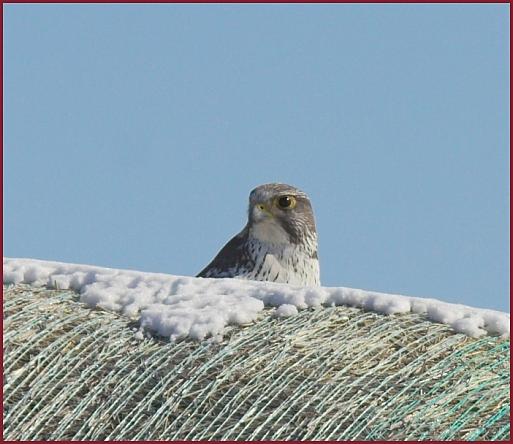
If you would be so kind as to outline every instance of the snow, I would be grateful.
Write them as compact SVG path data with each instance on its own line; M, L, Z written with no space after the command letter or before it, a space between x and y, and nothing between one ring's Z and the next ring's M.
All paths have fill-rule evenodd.
M144 339L144 335L142 330L138 330L135 334L134 332L134 338L140 341Z
M298 310L296 306L295 305L287 304L281 304L276 310L274 314L275 317L289 317L294 316L298 314Z
M456 332L476 337L488 334L509 336L510 317L508 313L448 303L434 299L409 297L341 287L299 287L282 284L235 279L211 279L169 275L38 260L3 258L3 279L5 284L22 283L60 289L72 289L80 293L80 300L90 306L114 311L131 318L140 320L141 329L149 329L172 340L188 337L200 340L209 337L211 341L220 342L226 325L246 325L255 321L266 305L277 307L273 315L279 318L297 315L299 309L341 305L358 307L387 315L410 312L423 314L432 321L449 325ZM142 331L136 338L142 338Z

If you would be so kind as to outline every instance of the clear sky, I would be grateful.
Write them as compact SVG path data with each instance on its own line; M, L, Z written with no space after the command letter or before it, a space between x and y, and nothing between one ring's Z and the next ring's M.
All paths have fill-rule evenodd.
M318 223L322 284L437 298L509 311L509 5L4 5L4 12L4 255L194 276L245 223L248 192L261 183L279 181L298 186L310 195Z

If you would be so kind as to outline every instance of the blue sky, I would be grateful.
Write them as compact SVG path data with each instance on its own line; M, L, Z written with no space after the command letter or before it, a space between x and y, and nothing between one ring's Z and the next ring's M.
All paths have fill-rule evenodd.
M5 5L4 11L4 256L37 258L194 276L245 223L248 192L259 184L276 181L297 185L310 195L315 210L320 241L321 277L324 285L353 287L441 299L509 311L509 5Z

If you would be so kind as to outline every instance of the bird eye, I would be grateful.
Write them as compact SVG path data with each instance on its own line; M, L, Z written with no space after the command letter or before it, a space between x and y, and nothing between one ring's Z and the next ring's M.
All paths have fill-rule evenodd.
M285 209L291 209L295 207L296 205L296 199L292 196L282 196L277 199L277 204L280 208Z

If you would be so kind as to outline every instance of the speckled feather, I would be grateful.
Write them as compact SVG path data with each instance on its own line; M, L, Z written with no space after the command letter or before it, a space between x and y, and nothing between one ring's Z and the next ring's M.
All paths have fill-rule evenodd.
M319 263L317 253L317 236L313 212L309 198L305 193L289 185L273 183L259 186L250 193L248 213L248 221L245 227L225 245L208 266L199 273L197 277L222 278L226 277L287 283L296 285L313 286L320 286ZM276 203L279 198L285 196L294 197L295 207L290 209L282 209Z

